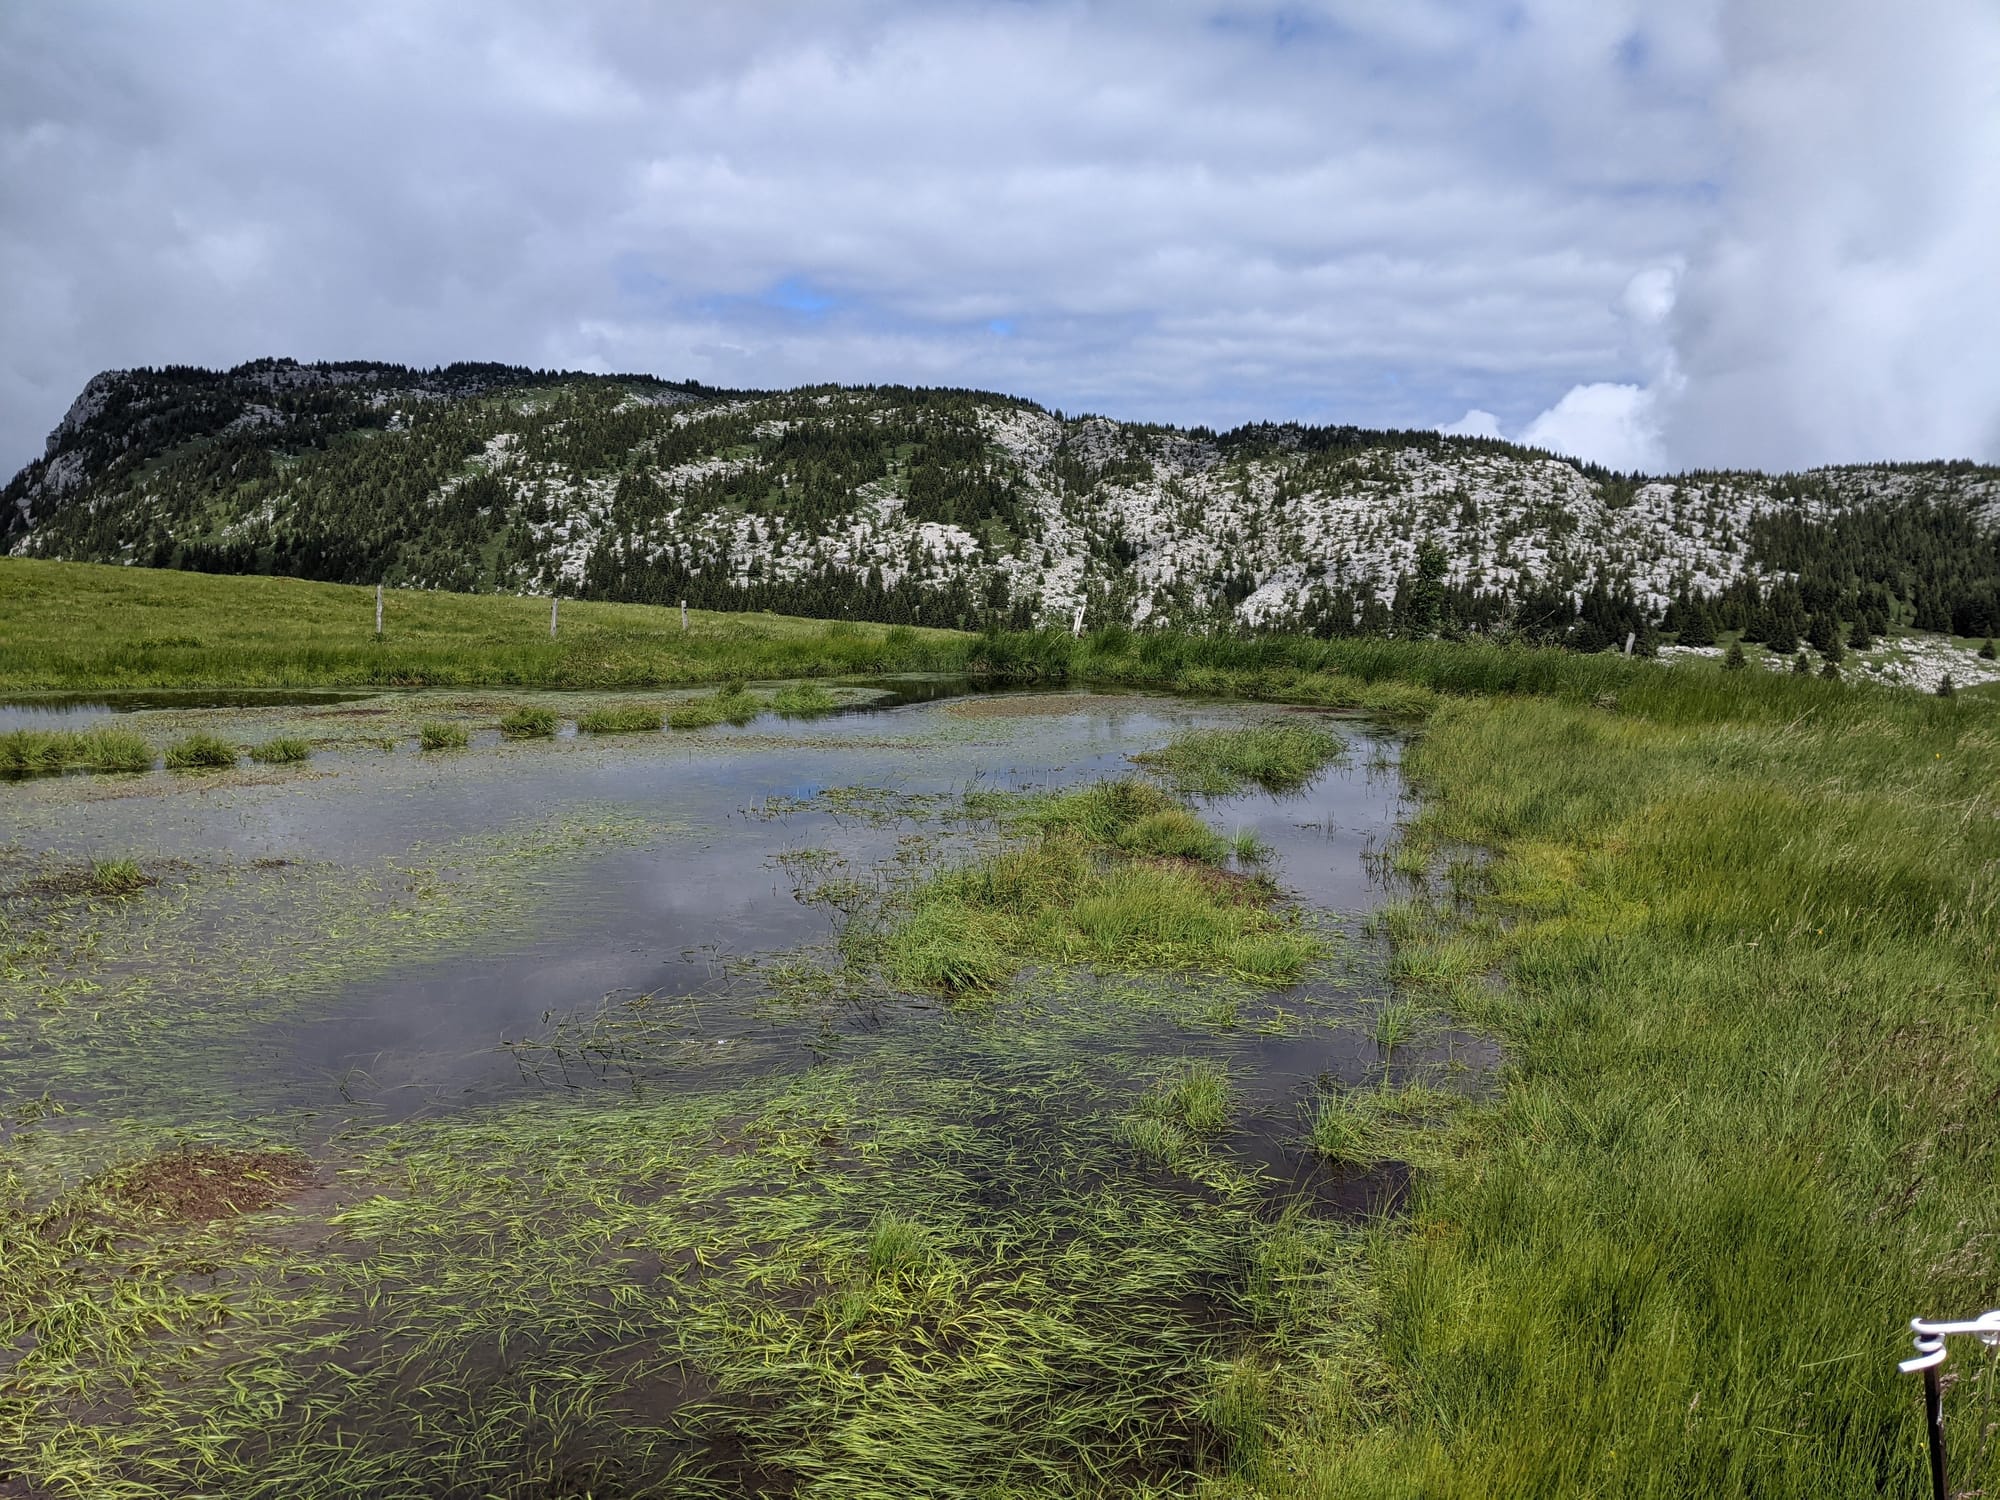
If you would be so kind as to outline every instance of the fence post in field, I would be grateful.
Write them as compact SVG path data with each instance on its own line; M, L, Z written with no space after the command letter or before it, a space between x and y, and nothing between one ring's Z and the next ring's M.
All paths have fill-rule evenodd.
M1636 632L1628 631L1624 644L1623 650L1623 654L1629 658L1632 654L1636 638Z
M1934 1500L1948 1500L1949 1494L1942 1403L1942 1388L1937 1369L1947 1358L1946 1336L1971 1333L1989 1348L2000 1347L2000 1308L1968 1320L1955 1321L1911 1320L1916 1356L1899 1363L1901 1373L1922 1373L1931 1489Z
M1079 604L1075 611L1073 622L1073 635L1080 637L1082 630L1085 613L1085 605Z
M549 631L551 639L555 638L557 634L560 595L552 596L550 624Z
M383 587L379 582L375 592L375 634L379 641L383 633Z
M680 600L680 608L681 628L684 633L688 629L687 603L685 599Z

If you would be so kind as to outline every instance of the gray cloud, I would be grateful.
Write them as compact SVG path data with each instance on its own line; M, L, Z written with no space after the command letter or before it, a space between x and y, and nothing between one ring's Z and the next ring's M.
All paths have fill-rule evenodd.
M1758 277L1729 273L1738 238L1777 255L1788 189L1786 144L1818 127L1757 117L1757 68L1793 65L1784 20L1721 22L1714 5L1552 0L1495 8L1422 0L1289 6L1125 4L590 6L366 0L338 7L74 1L0 9L0 468L25 459L89 373L112 364L231 362L264 354L434 362L483 357L765 385L824 379L978 384L1127 416L1221 423L1266 416L1430 426L1475 406L1510 433L1555 416L1572 387L1628 386L1642 396L1641 436L1680 463L1739 443L1733 402L1705 414L1703 392L1736 367L1714 331L1732 327ZM1686 261L1678 299L1637 315L1631 289ZM1942 420L1873 436L1874 442L1948 441L1957 429ZM1832 76L1868 61L1833 51L1797 63ZM1661 382L1675 360L1690 383L1669 416ZM1953 224L1954 200L1942 175L1927 217ZM1780 367L1790 345L1780 319L1759 347ZM1781 425L1802 451L1827 435L1802 419ZM1965 412L1979 409L1979 369L1958 371ZM1925 0L1940 36L1958 24L1945 0ZM1585 419L1564 440L1589 445L1603 435ZM1929 150L1920 128L1893 150ZM1800 384L1802 412L1828 403Z

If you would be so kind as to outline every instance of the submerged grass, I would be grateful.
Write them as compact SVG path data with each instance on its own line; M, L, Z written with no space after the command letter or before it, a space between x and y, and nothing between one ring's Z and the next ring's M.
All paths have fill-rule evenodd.
M1080 1080L1064 1074L982 1080L829 1068L700 1097L515 1109L357 1141L340 1208L318 1228L283 1207L305 1165L252 1141L170 1143L82 1181L36 1212L0 1219L0 1338L21 1351L0 1391L0 1449L36 1487L131 1497L203 1492L260 1498L362 1494L782 1494L886 1500L912 1495L1189 1496L1258 1465L1308 1409L1275 1371L1294 1364L1369 1392L1375 1379L1354 1319L1369 1307L1353 1232L1291 1216L1273 1222L1251 1183L1209 1170L1192 1134L1179 1167L1202 1176L1204 1197L1130 1169L1130 1146L1107 1114L1077 1109ZM1160 1107L1200 1129L1212 1085L1163 1081ZM121 1243L115 1276L95 1249L110 1235Z

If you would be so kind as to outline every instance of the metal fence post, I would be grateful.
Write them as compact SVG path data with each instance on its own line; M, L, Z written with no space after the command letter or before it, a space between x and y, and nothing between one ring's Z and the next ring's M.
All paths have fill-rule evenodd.
M1970 1320L1948 1321L1913 1319L1911 1324L1916 1355L1899 1363L1902 1373L1922 1372L1932 1493L1935 1500L1949 1500L1949 1492L1941 1386L1938 1370L1947 1357L1947 1337L1971 1333L1989 1348L2000 1347L2000 1309L1994 1309Z

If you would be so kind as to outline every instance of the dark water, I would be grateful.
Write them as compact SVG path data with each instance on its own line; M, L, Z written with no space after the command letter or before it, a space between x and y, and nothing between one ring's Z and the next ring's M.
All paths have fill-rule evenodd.
M355 691L243 690L182 689L40 695L0 701L0 732L22 729L76 729L111 719L122 713L167 710L264 708L338 703L375 695L375 693Z

